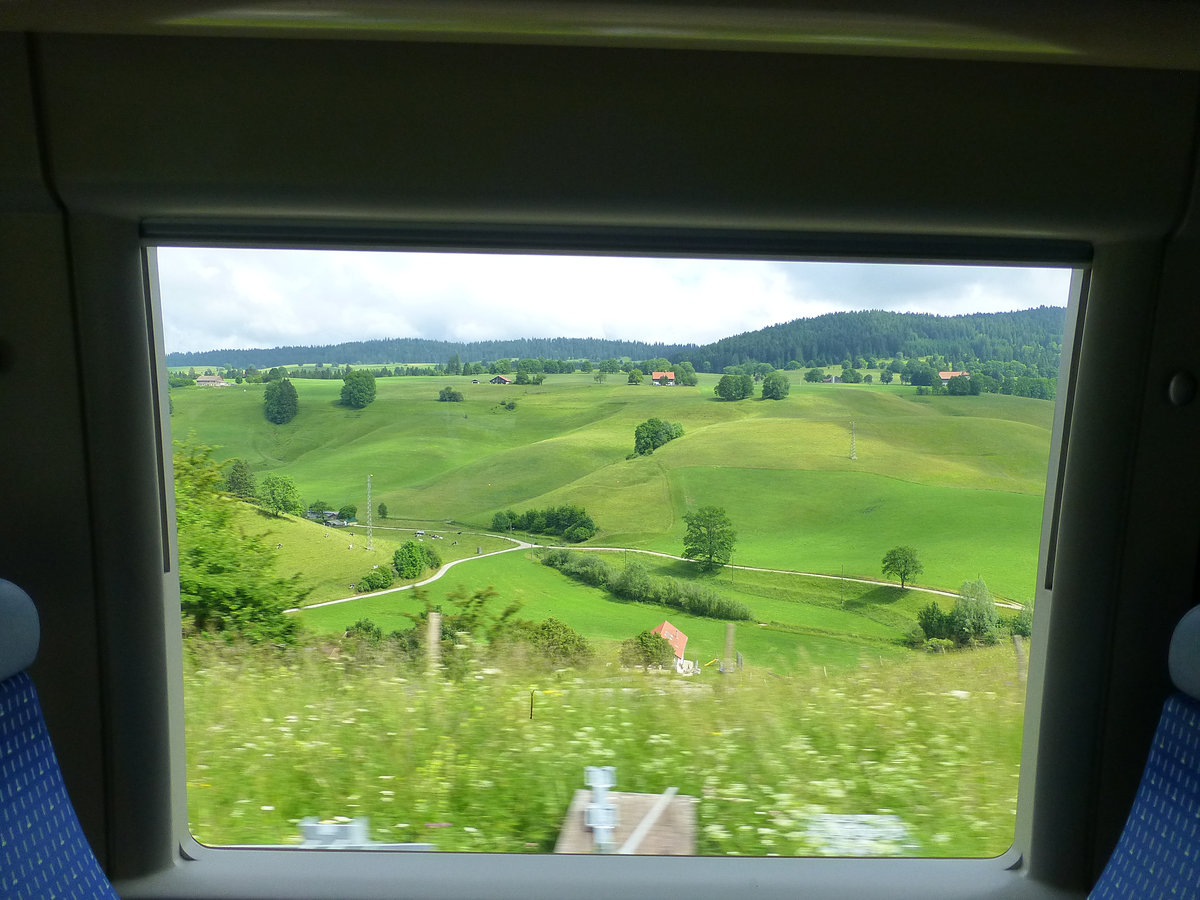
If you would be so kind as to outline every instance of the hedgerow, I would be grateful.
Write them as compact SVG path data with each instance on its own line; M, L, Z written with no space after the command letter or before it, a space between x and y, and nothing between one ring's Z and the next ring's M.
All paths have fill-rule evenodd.
M643 566L635 562L622 569L617 569L596 556L558 549L549 551L541 561L546 564L581 582L603 588L625 601L661 604L695 616L726 620L752 620L753 616L744 603L723 596L706 586L683 580L649 575Z

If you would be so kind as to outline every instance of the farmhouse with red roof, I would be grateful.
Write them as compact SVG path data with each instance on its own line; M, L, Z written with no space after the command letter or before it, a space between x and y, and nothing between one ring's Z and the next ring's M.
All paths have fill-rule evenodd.
M657 385L675 385L675 375L674 371L654 371L652 374L652 384Z
M672 646L677 663L683 659L688 637L667 621L651 629L651 633L660 635Z

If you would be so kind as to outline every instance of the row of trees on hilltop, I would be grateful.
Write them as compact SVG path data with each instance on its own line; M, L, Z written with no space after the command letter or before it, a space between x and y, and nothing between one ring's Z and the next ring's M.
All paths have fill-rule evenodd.
M462 342L398 339L246 350L219 350L167 354L167 366L205 366L245 372L303 363L311 368L293 377L341 377L326 367L345 365L427 364L419 370L387 370L388 375L418 371L422 374L506 374L510 371L562 372L566 362L570 371L591 371L592 366L614 359L647 372L678 370L685 362L699 372L722 373L726 367L762 362L777 370L837 365L848 359L855 368L875 368L869 360L940 357L951 363L947 368L972 370L982 362L1016 362L1025 367L1022 376L1057 377L1065 324L1065 310L1052 306L1013 312L946 316L874 310L839 312L772 326L703 345L565 338ZM540 369L529 368L530 360L539 362ZM448 360L445 364L428 365L434 360ZM509 371L492 368L504 364Z

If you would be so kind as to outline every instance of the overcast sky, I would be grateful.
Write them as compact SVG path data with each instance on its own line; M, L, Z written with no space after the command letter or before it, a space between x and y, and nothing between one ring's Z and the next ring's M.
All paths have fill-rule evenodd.
M840 310L881 309L950 315L1066 305L1070 270L985 267L476 254L162 248L158 250L166 352L331 344L347 341L410 337L458 341L531 337L584 337L700 344L778 323Z

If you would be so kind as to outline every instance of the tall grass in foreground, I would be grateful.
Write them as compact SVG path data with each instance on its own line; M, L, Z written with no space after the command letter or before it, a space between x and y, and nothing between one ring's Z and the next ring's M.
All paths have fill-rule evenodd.
M196 839L209 844L297 842L302 817L368 816L375 841L430 841L440 850L541 852L552 849L573 790L583 787L584 765L616 765L618 790L660 792L671 786L697 798L699 854L818 855L830 851L807 828L817 814L892 814L905 822L912 841L873 848L879 854L988 857L1005 851L1013 836L1024 695L1011 646L864 662L859 668L826 673L818 666L785 679L752 671L724 677L708 670L696 678L625 672L612 667L538 675L522 674L516 662L502 671L476 669L464 682L450 683L415 674L396 659L373 651L331 659L317 646L274 652L189 638L184 656L189 820Z

